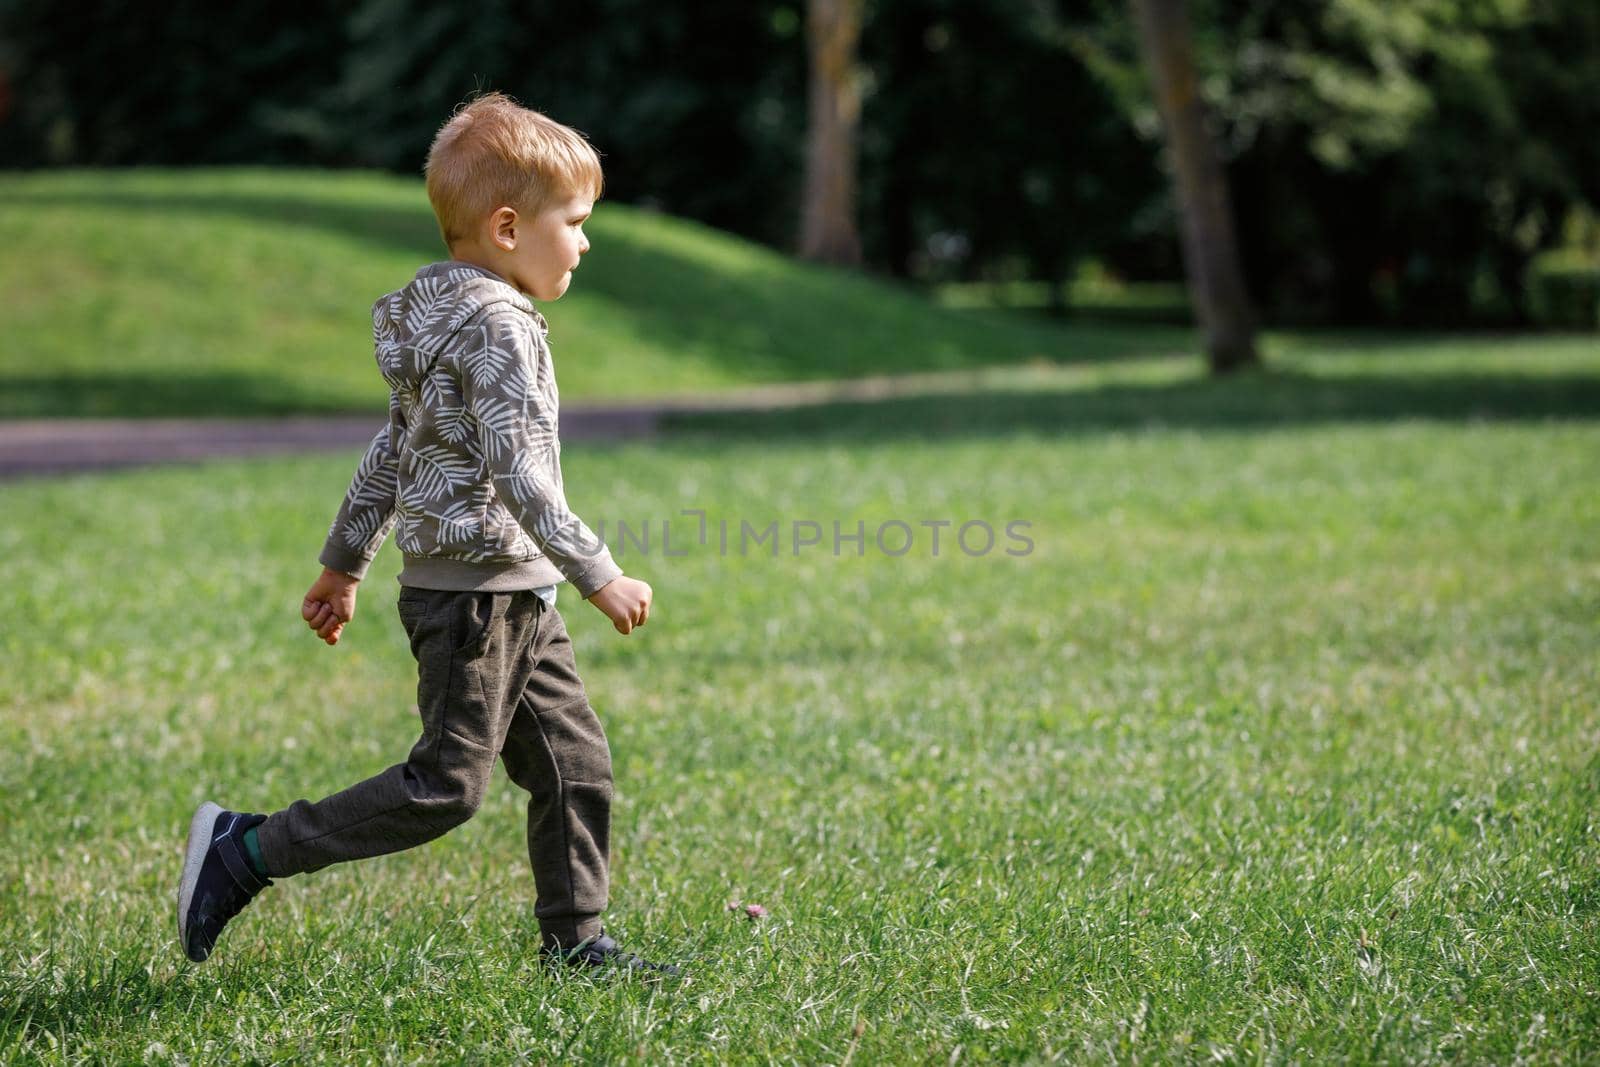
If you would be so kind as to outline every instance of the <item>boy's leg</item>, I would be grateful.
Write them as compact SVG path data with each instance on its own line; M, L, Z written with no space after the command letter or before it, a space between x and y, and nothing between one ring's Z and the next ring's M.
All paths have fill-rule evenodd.
M537 891L535 910L545 947L567 949L601 933L600 915L608 901L610 811L613 794L612 763L605 733L589 703L575 664L571 642L560 613L549 607L530 655L533 667L517 702L501 755L510 778L529 793L527 843Z
M418 701L424 729L406 761L314 804L303 799L270 816L258 829L258 839L270 877L318 870L329 864L399 851L434 839L471 817L478 808L524 686L529 665L528 648L538 630L538 613L522 594L435 591L404 588L398 609L418 664Z

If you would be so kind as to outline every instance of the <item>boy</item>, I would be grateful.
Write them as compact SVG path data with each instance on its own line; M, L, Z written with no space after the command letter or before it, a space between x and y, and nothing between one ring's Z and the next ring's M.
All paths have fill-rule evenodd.
M651 586L623 575L606 548L566 506L559 460L556 387L544 320L528 299L558 300L589 245L582 228L603 185L598 157L582 135L497 93L464 104L440 130L428 155L425 184L452 261L423 267L410 284L378 301L373 310L376 362L391 388L389 421L362 458L319 558L325 569L306 594L301 615L324 642L334 645L354 613L357 585L392 527L404 559L398 610L417 662L422 734L405 762L316 803L301 800L267 817L201 804L191 823L178 895L179 938L192 961L206 960L225 924L273 879L420 845L467 820L480 805L497 756L529 797L527 838L544 959L673 975L679 969L624 953L599 924L607 900L611 762L605 734L587 700L555 597L557 582L569 581L625 635L648 622Z

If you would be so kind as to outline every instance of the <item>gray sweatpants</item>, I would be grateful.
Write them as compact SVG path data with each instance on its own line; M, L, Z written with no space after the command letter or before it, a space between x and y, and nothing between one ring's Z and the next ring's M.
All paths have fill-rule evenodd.
M605 734L587 699L562 617L530 591L509 593L439 591L404 588L397 605L419 667L418 698L423 730L406 761L316 803L300 800L268 817L257 833L269 876L280 877L412 847L437 837L470 818L480 805L498 756L512 780L528 792L527 845L537 893L535 911L545 945L566 948L598 933L608 894L608 846L612 784L611 758Z

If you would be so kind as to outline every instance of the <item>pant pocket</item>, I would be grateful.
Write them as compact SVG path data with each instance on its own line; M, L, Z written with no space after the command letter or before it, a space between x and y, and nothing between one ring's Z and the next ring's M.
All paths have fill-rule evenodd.
M511 593L465 592L456 595L455 601L451 606L451 634L452 646L456 654L476 657L484 655L497 627L503 622L512 597Z

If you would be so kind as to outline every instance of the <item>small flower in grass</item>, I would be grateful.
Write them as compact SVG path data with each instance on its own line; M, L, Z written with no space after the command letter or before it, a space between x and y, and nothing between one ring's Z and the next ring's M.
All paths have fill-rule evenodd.
M762 905L753 903L745 906L744 910L746 915L751 919L756 920L766 917L768 912Z
M733 912L740 910L743 906L742 902L738 899L732 899L726 905L726 911Z

